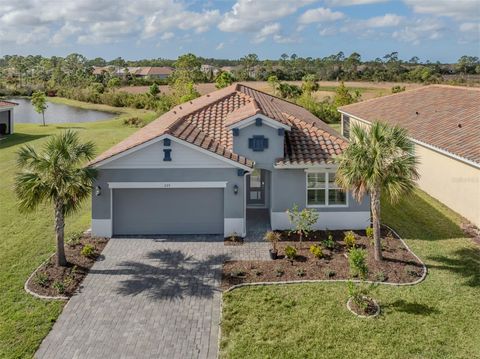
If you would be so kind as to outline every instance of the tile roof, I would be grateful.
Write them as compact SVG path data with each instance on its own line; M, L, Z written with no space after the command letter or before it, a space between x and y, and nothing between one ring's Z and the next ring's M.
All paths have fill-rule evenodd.
M244 166L253 167L253 161L233 152L233 137L228 125L260 113L283 124L291 126L291 131L287 131L285 135L285 157L278 159L278 165L303 164L314 164L331 163L334 156L340 153L347 145L347 140L305 109L297 105L262 92L241 84L234 84L175 107L151 123L97 157L91 164L95 164L165 134L168 134L234 161Z
M340 111L369 122L382 121L404 127L414 139L480 164L480 88L459 87L443 85L431 85L412 90L341 107Z
M0 107L6 107L17 106L18 104L18 103L2 100L0 100Z

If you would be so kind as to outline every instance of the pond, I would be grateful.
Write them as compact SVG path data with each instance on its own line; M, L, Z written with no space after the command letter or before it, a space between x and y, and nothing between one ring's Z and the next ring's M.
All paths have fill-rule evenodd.
M49 102L47 101L48 107L45 112L45 120L46 124L53 123L91 122L108 119L117 115L109 112L90 110L66 105ZM42 115L35 111L31 103L30 99L24 98L8 98L7 100L20 104L14 108L14 119L15 123L35 123L42 124Z

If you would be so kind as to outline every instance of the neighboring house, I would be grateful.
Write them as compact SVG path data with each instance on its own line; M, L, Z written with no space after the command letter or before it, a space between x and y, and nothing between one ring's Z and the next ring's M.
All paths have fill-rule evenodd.
M342 229L363 229L369 225L370 211L368 197L359 204L350 194L339 190L334 182L336 169L334 159L347 145L347 141L327 125L303 108L241 84L234 84L178 106L97 157L90 165L98 169L98 176L92 196L92 233L99 236L157 234L222 234L226 236L234 233L244 236L248 230L246 218L251 209L262 208L269 213L271 229L285 229L291 227L286 210L296 204L302 209L309 206L321 213L316 228Z
M208 64L205 64L201 65L200 69L203 73L207 75L211 74L214 76L216 76L220 71L221 70L217 67Z
M342 115L342 132L345 137L349 138L351 126L355 123L368 125L374 121L382 121L404 127L415 144L415 149L420 161L419 168L420 178L418 182L419 187L476 225L480 227L480 89L476 88L458 87L442 85L433 85L341 107L339 110Z
M121 77L125 76L129 74L135 77L144 78L149 78L166 79L173 73L174 69L170 67L155 67L151 66L147 67L124 67L107 66L103 67L94 67L92 73L95 75L100 75L106 72L108 72L115 76Z
M14 107L18 105L17 103L1 100L0 101L0 136L2 135L13 134L14 130Z

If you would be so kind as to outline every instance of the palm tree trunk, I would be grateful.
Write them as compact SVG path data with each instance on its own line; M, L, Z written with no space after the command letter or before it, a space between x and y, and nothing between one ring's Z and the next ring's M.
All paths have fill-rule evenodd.
M64 241L64 228L65 224L64 219L64 214L63 203L60 201L56 201L55 206L55 228L56 236L57 252L57 256L56 260L57 266L67 266L67 262L65 254Z
M374 254L375 260L380 261L383 259L381 247L380 219L380 192L377 188L371 192L371 200L372 222L374 242Z

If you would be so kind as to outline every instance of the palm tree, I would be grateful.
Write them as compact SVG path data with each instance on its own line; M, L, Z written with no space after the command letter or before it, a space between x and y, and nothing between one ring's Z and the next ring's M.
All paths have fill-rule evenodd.
M14 188L19 200L18 204L21 212L33 211L42 203L47 202L53 204L55 216L55 226L57 249L57 266L67 266L64 247L64 236L65 216L72 213L79 208L81 203L90 193L93 181L96 177L96 169L81 166L85 160L91 160L94 155L94 146L92 142L81 143L76 132L69 130L52 137L45 143L42 153L37 153L33 147L29 145L23 146L18 152L17 165L21 170L16 176Z
M374 122L370 127L357 125L353 125L351 129L351 141L349 147L337 159L339 165L336 177L337 184L345 190L351 190L354 197L359 201L367 194L370 194L375 253L375 260L382 260L380 233L380 199L382 191L392 203L396 202L404 195L412 191L415 186L415 181L419 176L416 168L418 161L414 153L414 143L408 138L406 130L397 126L392 126L379 122Z

